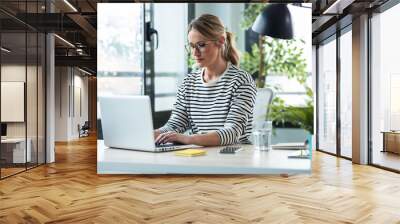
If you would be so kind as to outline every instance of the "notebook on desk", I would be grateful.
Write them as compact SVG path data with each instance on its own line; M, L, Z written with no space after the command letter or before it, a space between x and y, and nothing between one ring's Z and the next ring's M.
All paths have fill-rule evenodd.
M149 96L109 96L105 97L99 97L104 143L107 147L152 152L162 152L178 150L190 148L196 148L201 147L196 145L178 145L171 143L156 145L154 137L152 114L150 100Z
M184 149L186 150L182 150L175 153L175 155L180 156L185 156L189 157L196 156L206 155L206 150L200 149Z

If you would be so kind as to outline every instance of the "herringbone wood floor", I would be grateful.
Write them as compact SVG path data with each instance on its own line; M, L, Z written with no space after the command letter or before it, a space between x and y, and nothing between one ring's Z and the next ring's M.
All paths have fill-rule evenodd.
M266 175L259 176L239 175L230 176L188 175L147 176L143 175L106 175L100 176L96 174L96 139L86 138L80 141L58 144L56 148L56 163L40 167L7 179L0 181L0 223L173 223L374 223L400 223L400 175L375 168L366 166L352 165L350 161L339 159L319 152L315 153L313 163L313 173L309 175L295 175L287 177Z

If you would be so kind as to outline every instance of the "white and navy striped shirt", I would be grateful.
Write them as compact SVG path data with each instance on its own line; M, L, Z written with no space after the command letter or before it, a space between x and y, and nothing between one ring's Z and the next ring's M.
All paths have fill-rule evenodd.
M184 79L177 93L177 99L174 105L171 116L168 121L159 131L162 133L169 131L174 131L180 133L191 130L193 134L210 132L211 131L216 131L220 138L220 144L224 145L240 143L245 144L249 143L249 137L251 133L253 114L253 110L256 94L256 89L255 84L251 76L246 72L239 69L229 62L227 68L224 72L217 80L211 83L205 83L203 79L204 70L188 74Z

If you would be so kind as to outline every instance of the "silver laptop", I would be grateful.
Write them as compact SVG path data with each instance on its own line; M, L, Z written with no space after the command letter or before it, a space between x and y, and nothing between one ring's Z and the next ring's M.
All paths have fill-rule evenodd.
M148 96L107 96L105 97L99 97L103 136L105 145L109 147L154 152L162 152L199 147L196 145L173 145L173 143L158 145L156 147L153 130L153 125L150 100Z

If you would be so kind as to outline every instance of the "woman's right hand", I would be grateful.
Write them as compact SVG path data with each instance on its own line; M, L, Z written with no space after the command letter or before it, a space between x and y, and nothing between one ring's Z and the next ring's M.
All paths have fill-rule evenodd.
M156 138L155 143L158 144L172 143L176 142L187 145L192 144L192 136L178 133L173 131L167 131L169 132L162 133Z

